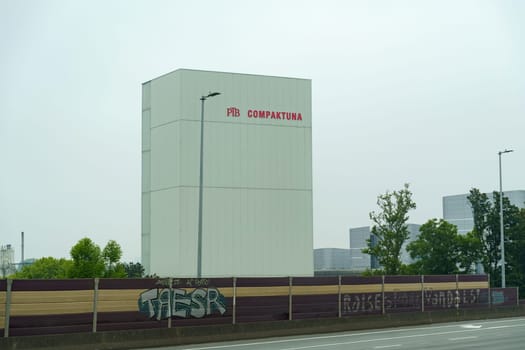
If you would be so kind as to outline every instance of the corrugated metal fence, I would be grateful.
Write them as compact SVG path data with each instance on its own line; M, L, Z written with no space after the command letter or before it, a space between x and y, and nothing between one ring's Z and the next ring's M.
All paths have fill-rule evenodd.
M60 280L0 280L0 329L5 337L32 335L175 327L201 325L331 317L346 317L357 314L381 314L399 312L409 312L441 309L487 307L492 304L515 305L519 304L517 288L489 289L487 275L448 275L441 276L319 277L186 279L182 278L150 279L82 279Z

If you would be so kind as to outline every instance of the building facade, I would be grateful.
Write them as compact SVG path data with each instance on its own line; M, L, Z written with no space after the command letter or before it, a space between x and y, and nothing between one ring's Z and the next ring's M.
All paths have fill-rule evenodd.
M443 219L452 224L456 225L460 234L465 234L473 230L474 225L472 209L470 203L467 198L470 194L461 194L457 195L443 196ZM511 204L516 206L519 208L525 208L525 190L516 190L512 191L503 191L504 196L508 197ZM493 199L492 193L486 193L490 201Z
M14 250L12 245L9 244L0 246L0 269L1 277L4 278L16 272L14 260Z
M349 228L349 245L351 264L351 270L362 271L372 268L372 261L376 261L375 257L372 256L361 251L367 247L367 240L371 239L370 226L363 226L365 227Z
M377 244L377 237L371 233L371 227L367 226L363 226L365 227L351 228L350 227L349 234L351 265L351 269L357 271L363 271L367 269L376 269L381 267L378 262L376 257L362 252L363 249L368 247L367 239L370 239L372 245ZM408 223L407 226L409 233L409 238L403 245L401 249L401 262L404 264L410 264L414 262L407 251L406 248L409 243L417 239L419 235L419 229L421 225Z
M347 270L351 270L351 265L350 252L348 249L336 248L319 248L314 250L314 271L324 271Z
M409 224L411 223L407 224L409 233L409 237L407 241L402 245L401 254L401 260L403 264L410 264L414 263L414 259L411 258L410 255L406 249L408 245L409 244L414 241L419 237L419 230L421 226L422 225L416 224Z
M239 276L313 276L312 176L311 129L311 80L181 69L144 83L142 97L142 262L147 272L163 276L195 277L197 272L200 159L200 119L204 115L203 159L202 238L202 277ZM201 98L210 92L221 92L218 96L210 97L201 104Z

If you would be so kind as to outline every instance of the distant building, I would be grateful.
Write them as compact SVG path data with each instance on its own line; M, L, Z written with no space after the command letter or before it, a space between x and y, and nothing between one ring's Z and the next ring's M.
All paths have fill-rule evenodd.
M348 270L351 268L350 259L350 252L348 249L336 248L321 248L317 249L314 249L314 271L327 271L344 270Z
M350 245L351 269L358 271L363 271L367 269L376 269L380 267L376 257L362 252L362 250L368 246L367 241L370 238L372 245L377 244L377 237L371 233L371 229L368 225L363 227L353 228L349 229ZM413 259L410 258L410 256L406 250L407 245L418 238L419 234L419 229L421 225L408 223L409 239L403 244L401 252L401 260L403 264L408 264L413 263Z
M460 234L465 234L472 231L474 225L472 209L470 203L467 198L470 194L461 194L457 195L443 196L443 219L452 224L456 225ZM510 203L520 208L525 208L525 190L517 190L513 191L504 191L504 195L509 199ZM492 193L486 193L489 199L492 200Z
M14 261L14 250L10 244L6 244L8 245L2 246L0 248L0 271L2 275L2 279L16 272Z
M409 237L407 241L403 244L401 252L401 260L403 264L410 264L414 262L414 259L412 259L406 249L409 243L413 242L413 241L417 240L418 237L420 232L419 231L421 225L417 224L407 224L409 232Z
M362 248L363 249L367 247L367 240L371 238L370 227L365 225L364 227L350 228L349 233L349 242L351 265L351 270L363 271L372 268L372 260L370 255L362 252Z

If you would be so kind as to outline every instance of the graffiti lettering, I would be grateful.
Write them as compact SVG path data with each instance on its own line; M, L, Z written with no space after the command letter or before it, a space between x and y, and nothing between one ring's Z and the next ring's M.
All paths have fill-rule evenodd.
M373 311L377 310L381 310L381 293L374 294L361 294L363 295L355 294L345 294L343 298L343 310L345 313Z
M158 320L171 317L190 318L188 317L201 318L211 314L216 311L222 315L226 312L226 304L224 296L215 288L209 288L205 289L201 288L196 289L189 293L184 289L172 289L170 294L170 288L164 288L162 289L152 289L141 293L138 302L139 312L146 314L151 318L155 317Z
M166 288L179 286L196 287L206 287L210 284L208 279L171 279L171 286L170 283L170 279L165 278L167 279L161 279L157 280L155 284L159 286L160 287L166 287Z
M483 303L480 289L471 289L469 290L460 290L459 293L455 290L447 290L443 291L427 290L423 290L423 301L425 308L450 308L454 307L459 308L461 304L468 305ZM366 293L364 294L344 294L342 308L343 314L359 313L382 312L382 293ZM384 306L385 310L405 309L416 309L420 308L422 303L421 296L421 292L384 292Z

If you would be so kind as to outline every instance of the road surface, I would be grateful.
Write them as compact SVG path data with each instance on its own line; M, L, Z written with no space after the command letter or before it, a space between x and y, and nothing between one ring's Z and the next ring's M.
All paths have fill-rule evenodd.
M448 350L458 349L495 350L511 350L525 349L525 317L521 317L475 322L463 322L366 331L356 331L340 333L317 334L278 338L256 339L239 341L155 348L165 350L222 350L226 349L239 350L324 350L349 350L385 350L408 349L419 350L423 349Z

